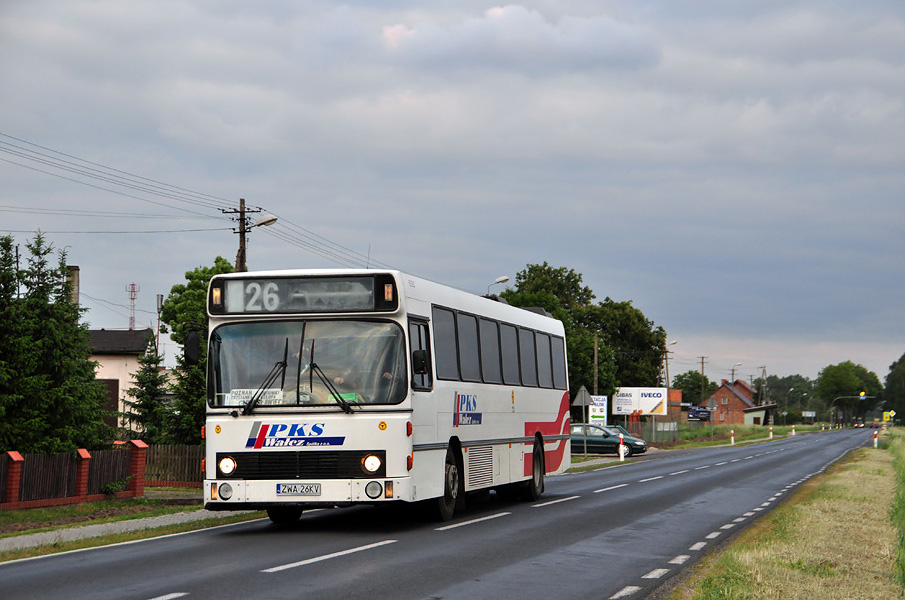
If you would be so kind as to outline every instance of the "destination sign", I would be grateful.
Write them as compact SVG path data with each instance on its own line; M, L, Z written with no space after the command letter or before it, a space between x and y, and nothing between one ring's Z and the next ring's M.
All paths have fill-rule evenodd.
M252 276L240 278L215 277L210 284L209 306L211 314L266 314L289 313L323 313L393 311L398 307L395 280L389 273L368 275L296 277L258 277Z

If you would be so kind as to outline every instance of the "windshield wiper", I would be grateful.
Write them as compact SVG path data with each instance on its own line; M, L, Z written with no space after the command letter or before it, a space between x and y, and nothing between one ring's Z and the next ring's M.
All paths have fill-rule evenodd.
M263 395L264 391L268 389L278 377L282 377L280 390L285 382L285 374L287 366L288 350L288 338L286 338L283 357L282 361L277 361L269 373L242 410L243 415L250 415Z
M312 361L310 364L310 371L318 376L320 380L328 390L334 400L341 408L345 412L349 414L353 414L353 410L350 404L341 395L333 384L316 363Z

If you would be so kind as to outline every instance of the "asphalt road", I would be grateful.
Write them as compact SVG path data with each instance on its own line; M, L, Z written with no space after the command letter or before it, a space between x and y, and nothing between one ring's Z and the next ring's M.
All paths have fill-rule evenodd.
M492 495L442 525L412 515L410 507L359 507L306 513L295 528L280 529L263 520L126 544L0 564L0 596L3 600L80 598L134 600L251 598L341 600L394 598L400 600L509 598L570 600L575 599L644 598L718 544L726 540L772 508L793 489L852 450L872 441L868 430L851 430L798 436L757 445L660 452L646 460L547 479L546 495L536 503L505 502Z

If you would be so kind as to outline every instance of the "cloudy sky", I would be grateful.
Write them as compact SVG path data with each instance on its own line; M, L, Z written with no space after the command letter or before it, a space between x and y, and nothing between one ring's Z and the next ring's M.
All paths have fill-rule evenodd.
M905 5L899 0L726 2L722 0L655 1L563 0L497 4L467 0L360 2L193 0L2 0L0 12L0 234L12 233L22 245L39 229L81 269L81 298L91 327L128 328L131 283L138 285L135 318L138 327L156 324L156 298L218 255L234 262L239 239L225 210L236 209L240 198L279 217L277 225L249 232L249 268L390 266L480 294L496 278L542 262L577 270L599 299L630 300L675 341L670 375L701 367L712 380L736 375L816 375L824 366L852 359L885 378L890 364L905 352Z

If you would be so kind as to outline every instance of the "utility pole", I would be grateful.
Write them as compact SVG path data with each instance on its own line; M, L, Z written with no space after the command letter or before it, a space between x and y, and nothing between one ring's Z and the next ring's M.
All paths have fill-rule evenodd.
M271 225L277 221L276 217L272 215L268 215L261 218L254 224L250 224L250 218L247 213L260 213L263 209L259 207L252 209L246 208L245 202L245 198L240 198L239 210L229 210L221 209L222 214L237 215L239 216L233 220L238 220L238 228L232 231L239 234L239 247L236 258L235 269L236 272L247 272L246 253L246 240L247 232L254 227Z
M703 402L705 391L705 376L704 372L705 362L706 356L702 356L698 358L700 358L701 362L701 377L702 375L701 384L701 399Z
M221 210L225 214L234 214L238 215L238 229L233 231L239 234L239 246L236 258L235 267L235 272L244 272L247 270L246 261L246 236L248 229L248 221L247 213L257 212L261 212L261 208L255 209L246 209L245 198L240 198L239 210Z
M594 362L594 383L593 387L594 391L594 395L598 395L598 332L595 331L594 346L594 356L593 354Z

